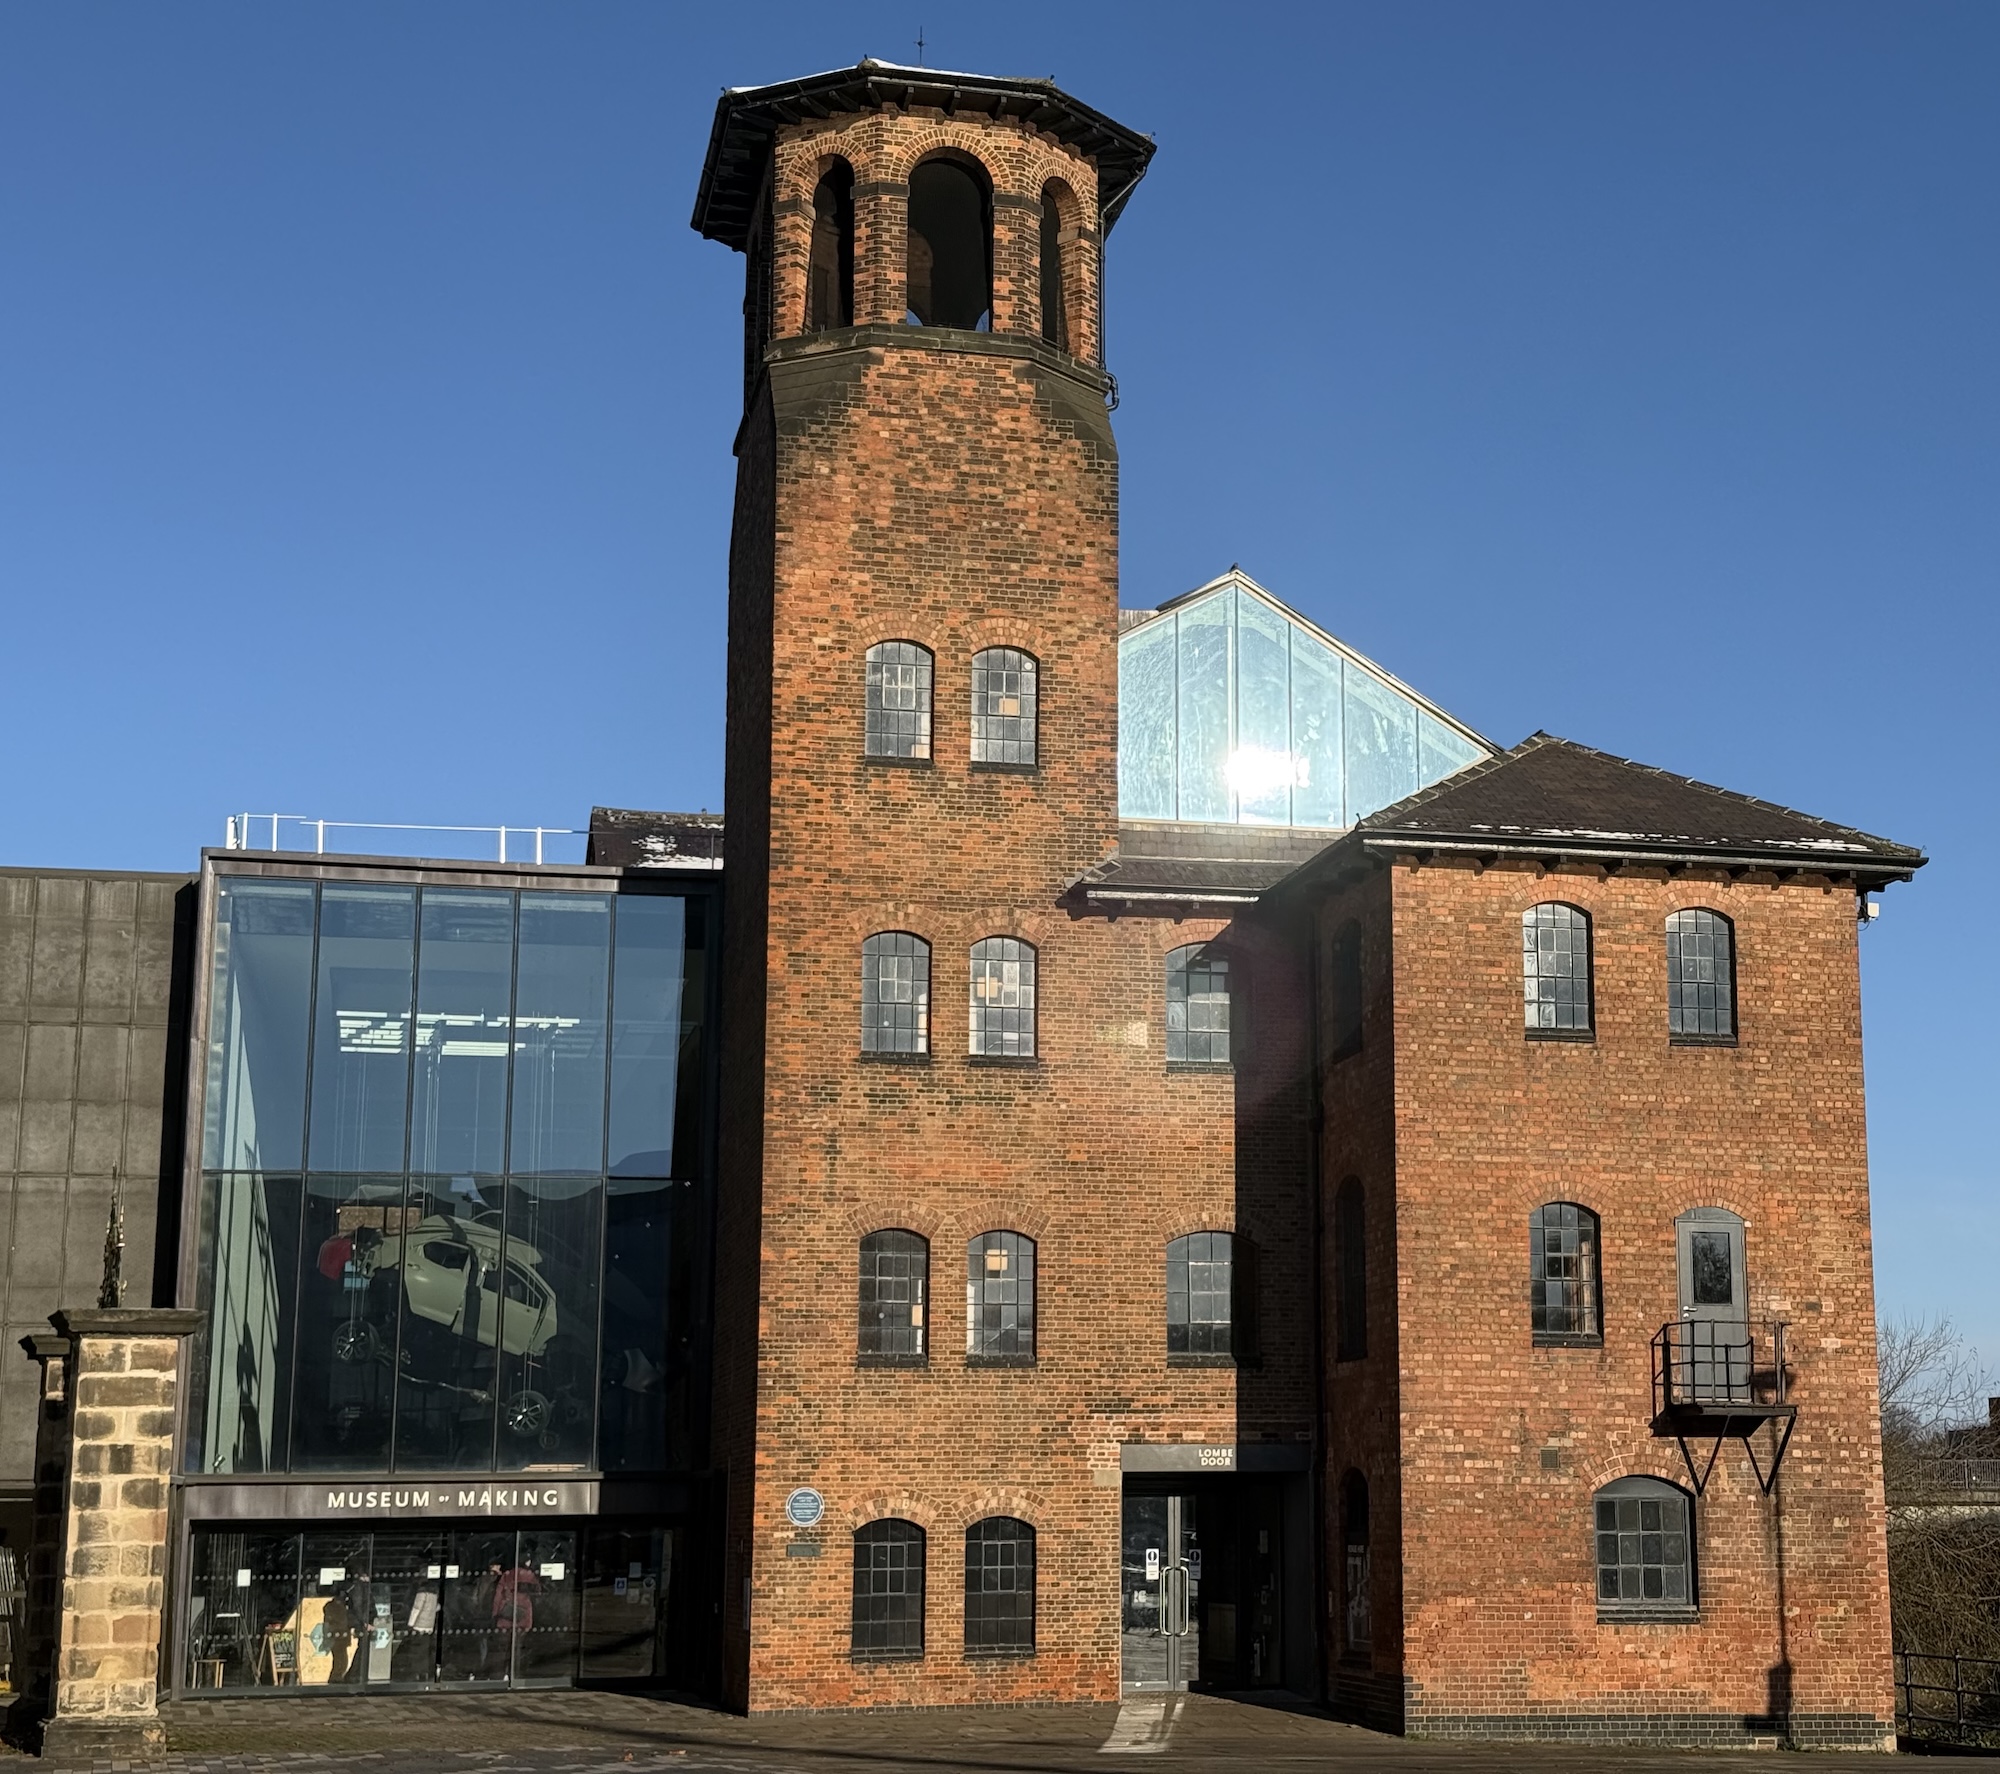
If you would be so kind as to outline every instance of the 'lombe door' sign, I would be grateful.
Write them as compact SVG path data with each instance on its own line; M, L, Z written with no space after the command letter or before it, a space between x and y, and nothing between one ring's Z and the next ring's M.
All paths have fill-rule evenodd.
M824 1516L825 1502L821 1492L809 1487L802 1487L792 1491L786 1499L785 1512L788 1522L801 1529L817 1526Z

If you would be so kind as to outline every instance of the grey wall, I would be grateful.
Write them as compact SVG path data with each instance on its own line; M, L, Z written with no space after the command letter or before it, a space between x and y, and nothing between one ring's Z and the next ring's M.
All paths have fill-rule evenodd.
M172 1253L158 1269L167 1292L155 1288L162 1176L169 1180L167 1239L173 1235L186 1059L185 1015L194 899L192 877L0 869L0 1227L5 1233L5 1266L0 1272L0 1495L26 1491L32 1468L38 1375L19 1345L21 1335L46 1331L54 1309L97 1303L114 1174L121 1176L125 1221L124 1302L137 1305L170 1300Z

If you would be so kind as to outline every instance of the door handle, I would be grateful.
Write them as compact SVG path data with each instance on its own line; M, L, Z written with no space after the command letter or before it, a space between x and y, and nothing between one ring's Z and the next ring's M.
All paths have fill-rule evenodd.
M1168 1567L1166 1574L1166 1631L1169 1636L1185 1636L1189 1629L1189 1582L1187 1568L1183 1563Z

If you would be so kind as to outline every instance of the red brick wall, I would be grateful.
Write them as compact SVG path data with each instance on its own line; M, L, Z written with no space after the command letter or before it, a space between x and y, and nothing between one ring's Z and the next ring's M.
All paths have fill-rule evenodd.
M1310 1421L1309 1346L1265 1361L1240 1391L1234 1371L1167 1368L1164 1326L1164 1245L1182 1232L1238 1223L1237 1097L1254 1147L1304 1165L1304 1095L1295 1057L1272 1078L1169 1074L1164 1059L1164 955L1222 926L1072 918L1058 904L1064 881L1107 854L1116 836L1117 465L1092 373L1008 334L999 296L992 339L873 327L778 346L744 442L732 576L728 1042L717 1442L730 1471L729 1693L752 1708L1114 1697L1119 1680L1119 1444L1301 1433ZM851 1530L884 1514L914 1519L929 1533L927 1653L921 1665L850 1661ZM1038 1653L1032 1661L966 1660L961 1651L963 1530L998 1512L1023 1517L1038 1530ZM923 1370L856 1367L856 1241L894 1226L931 1240L931 1356ZM966 1240L1002 1228L1038 1240L1040 1360L1032 1370L966 1368L962 1280ZM887 928L913 931L932 943L932 1056L924 1062L859 1057L861 940ZM992 934L1037 945L1040 1059L1031 1067L979 1064L964 1052L968 946ZM997 644L1025 647L1041 661L1040 769L1032 775L976 771L967 763L970 655ZM880 639L918 640L935 654L934 764L888 764L863 757L864 653ZM1277 1287L1305 1287L1302 1199L1253 1192ZM787 1556L786 1493L810 1483L828 1499L817 1557ZM912 160L941 125L883 116L868 126ZM1274 1027L1304 1010L1279 969L1267 994ZM1275 1316L1294 1327L1310 1321L1303 1296Z
M1679 1715L1684 1727L1767 1715L1786 1688L1802 1734L1860 1735L1892 1717L1854 901L1851 890L1697 877L1404 865L1394 869L1396 1247L1402 1452L1404 1659L1411 1729L1493 1729L1538 1718L1553 1731L1589 1715ZM1589 1511L1593 1489L1627 1473L1687 1482L1676 1443L1650 1434L1650 1337L1677 1312L1674 1216L1706 1204L1744 1217L1752 1316L1790 1319L1798 1426L1775 1498L1760 1496L1739 1442L1726 1445L1698 1511L1699 1625L1598 1624ZM1566 1198L1602 1216L1605 1333L1603 1349L1531 1348L1525 1288L1530 1210ZM1522 1036L1519 916L1527 906L1558 898L1593 917L1597 1031L1591 1044L1532 1042ZM1735 920L1740 1037L1736 1047L1674 1047L1667 1041L1664 918L1688 906L1710 906ZM1640 1735L1681 1728L1634 1722Z

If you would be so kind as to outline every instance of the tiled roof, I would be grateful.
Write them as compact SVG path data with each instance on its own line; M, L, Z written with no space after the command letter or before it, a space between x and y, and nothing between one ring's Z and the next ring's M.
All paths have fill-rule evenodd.
M1470 768L1360 821L1355 833L1364 840L1403 836L1453 848L1545 853L1699 857L1904 877L1927 860L1920 851L1874 835L1538 732L1497 758Z

